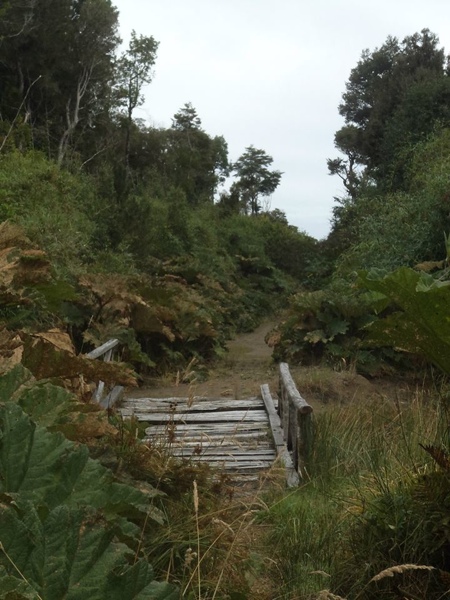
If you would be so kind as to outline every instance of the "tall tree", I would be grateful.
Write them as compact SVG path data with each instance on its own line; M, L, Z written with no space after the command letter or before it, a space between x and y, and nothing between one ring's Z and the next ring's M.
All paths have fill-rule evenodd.
M130 150L130 141L134 110L144 102L144 97L142 93L144 86L150 84L153 78L153 67L156 60L159 43L151 36L136 35L136 33L133 29L131 36L129 47L122 55L117 62L117 92L119 105L125 107L126 119L125 162L129 166Z
M201 128L201 120L192 104L187 103L173 116L171 129L167 132L168 140L166 151L166 158L167 172L172 183L183 190L189 203L193 205L198 205L206 202L212 203L219 184L224 181L229 172L228 153L227 143L222 136L211 137Z
M93 128L97 119L110 104L110 92L113 73L114 54L119 40L117 33L117 11L108 0L28 0L24 3L20 0L10 0L10 9L6 14L7 18L0 23L0 78L4 83L6 92L0 99L1 118L11 123L20 113L22 120L31 124L35 145L46 150L62 164L69 146L75 144L74 134L86 128ZM10 22L17 23L15 36L8 35Z
M283 172L276 170L270 170L270 166L273 162L273 158L267 154L264 150L258 149L251 145L246 150L234 164L232 170L236 173L238 180L233 185L233 191L238 191L240 195L243 208L246 213L250 211L252 215L260 213L261 208L260 200L261 196L270 196L276 189L280 183Z
M448 76L448 60L443 49L439 48L439 41L436 35L425 29L420 32L406 38L400 43L395 37L388 37L383 45L372 52L366 49L357 65L351 72L339 111L345 120L345 125L335 134L335 145L346 157L327 161L330 173L340 175L350 196L354 198L361 180L361 168L367 178L371 178L383 187L402 185L402 169L393 174L393 163L401 148L418 141L432 131L436 120L450 123L450 80Z

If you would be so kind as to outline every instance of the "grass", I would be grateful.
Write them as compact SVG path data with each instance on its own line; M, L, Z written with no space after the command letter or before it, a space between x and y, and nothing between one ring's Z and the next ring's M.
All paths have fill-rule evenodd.
M450 519L450 501L446 500L450 487L448 474L440 472L435 463L419 444L441 448L448 440L448 417L443 404L423 391L417 391L408 404L383 400L353 402L335 407L331 406L316 415L311 477L299 490L268 500L270 508L260 517L272 526L268 542L277 560L272 575L280 581L278 596L272 600L331 598L341 596L351 598L395 598L394 588L401 578L405 597L440 598L444 588L436 583L436 577L426 576L420 571L400 570L394 578L371 580L379 571L404 564L432 565L446 570L449 559L450 541L447 524Z
M192 600L352 600L398 599L397 588L406 599L435 600L444 598L450 586L442 581L441 572L450 572L450 474L446 472L447 459L444 452L441 470L432 456L439 456L438 448L448 448L449 422L445 396L412 389L409 401L372 396L328 403L315 417L315 437L308 481L296 490L287 492L274 483L237 496L227 477L187 462L181 463L170 458L169 448L148 446L131 460L144 479L146 470L153 473L150 479L169 495L160 501L166 516L166 523L144 532L142 547L159 579L169 580L179 586L181 598ZM423 446L435 449L430 454Z

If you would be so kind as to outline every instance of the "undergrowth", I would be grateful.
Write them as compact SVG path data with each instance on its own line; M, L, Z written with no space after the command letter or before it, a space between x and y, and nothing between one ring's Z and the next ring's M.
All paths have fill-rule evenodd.
M315 416L315 438L310 479L295 491L270 499L270 508L260 517L272 526L268 542L277 560L272 575L280 580L278 599L352 598L365 599L386 598L435 599L447 597L449 592L448 573L450 569L450 536L448 527L450 507L449 413L445 400L434 397L422 389L407 403L393 402L388 399L331 407ZM394 570L391 576L375 578L383 570L401 565L427 565L432 569L408 568Z

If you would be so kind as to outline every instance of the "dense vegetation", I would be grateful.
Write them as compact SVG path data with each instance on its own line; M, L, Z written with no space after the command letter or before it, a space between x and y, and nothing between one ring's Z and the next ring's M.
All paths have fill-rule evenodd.
M207 474L171 460L163 449L138 444L139 428L91 405L89 383L97 378L135 386L137 376L184 369L194 358L202 368L223 352L225 341L237 331L251 330L264 316L291 302L287 320L270 336L275 357L302 364L323 362L372 375L434 364L444 375L450 372L449 300L450 164L450 63L436 36L426 29L401 41L389 37L381 47L364 53L351 73L339 110L346 122L334 137L340 157L328 160L329 173L341 177L347 194L336 200L330 236L320 243L289 224L281 210L264 210L264 199L275 191L282 177L267 152L250 145L233 162L223 136L207 134L194 107L187 102L173 117L171 128L153 128L134 117L157 62L158 40L133 33L127 50L119 54L118 13L109 0L9 0L0 7L0 346L1 358L0 403L0 598L179 598L176 587L155 580L170 579L189 598L224 597L249 598L249 569L242 571L234 541L225 544L230 529L220 508L224 485L206 488ZM280 555L281 598L316 597L325 571L333 591L350 597L444 597L450 568L448 522L448 396L442 379L441 395L406 412L398 405L361 407L360 415L331 411L316 420L315 464L310 482L295 494L274 502L261 518L272 525L272 545ZM79 355L113 336L124 342L123 366L96 365ZM368 582L378 571L398 565L402 586L371 587ZM208 558L193 568L194 546ZM200 570L205 570L217 579L200 581ZM321 598L337 598L325 591Z
M350 75L339 111L346 123L335 135L335 143L342 156L328 161L330 173L341 177L347 194L336 200L331 233L322 244L322 281L318 290L303 290L293 296L289 317L273 338L276 356L304 364L327 363L338 369L348 369L372 375L394 373L399 384L403 375L414 372L422 377L404 405L397 394L385 403L359 396L356 405L334 407L317 416L312 479L304 488L275 504L266 515L275 528L272 541L280 549L284 597L441 599L448 596L450 575L449 496L449 448L448 375L450 371L450 334L449 327L450 285L449 209L450 167L449 60L434 34L425 30L400 42L392 37L372 52L366 50ZM431 392L427 385L426 365L431 367Z
M3 82L0 104L0 219L20 226L33 245L44 251L51 267L45 285L27 287L20 302L4 301L2 311L9 326L33 328L60 326L69 330L77 350L115 335L128 345L131 360L158 371L181 366L193 357L207 361L223 348L225 339L238 330L251 329L264 315L274 311L301 280L306 279L316 241L289 224L281 211L262 211L263 198L274 192L283 174L271 167L273 160L265 151L249 146L233 164L230 160L225 139L205 133L194 107L188 103L174 115L171 128L153 128L134 118L134 109L143 102L143 88L151 82L158 46L157 40L133 33L128 50L118 55L117 12L108 0L65 1L32 0L4 5L0 25L0 76ZM231 173L235 179L228 191L222 184ZM5 239L1 245L11 247L13 240Z
M309 361L324 357L335 364L343 359L365 372L373 373L385 366L404 359L387 347L405 350L436 362L436 354L416 343L393 334L393 313L406 311L415 321L433 319L430 287L439 287L442 295L448 298L448 252L447 234L450 230L449 194L450 126L449 102L450 82L449 60L434 34L425 30L400 42L392 37L372 52L365 51L350 75L339 110L346 123L335 135L335 143L342 156L328 160L329 173L342 179L346 192L344 197L336 199L330 236L322 243L322 279L319 290L304 291L293 297L291 317L282 329L276 355L293 360ZM421 298L431 309L413 314L412 305ZM389 322L390 328L374 349L374 332L386 327ZM440 335L433 330L429 329L430 346L437 343ZM433 314L439 320L446 321L445 310ZM404 271L413 268L417 273Z

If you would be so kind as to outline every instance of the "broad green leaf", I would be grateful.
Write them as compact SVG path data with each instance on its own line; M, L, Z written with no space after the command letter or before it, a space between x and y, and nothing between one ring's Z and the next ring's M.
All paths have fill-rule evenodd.
M32 375L23 365L19 364L12 369L0 377L0 402L3 402L15 399L19 390L24 386L35 380Z
M10 371L0 377L0 401L6 402L11 401L16 401L32 419L43 426L55 425L62 416L78 409L74 396L63 388L54 385L46 381L36 381L32 374L23 365L19 364Z
M18 579L18 573L16 577L9 575L4 567L0 566L0 600L38 600L40 595L26 582L22 579ZM0 549L0 555L2 552Z
M32 420L43 426L50 427L54 430L62 431L69 439L75 440L104 435L115 430L109 424L104 412L94 403L81 403L76 401L76 397L64 389L44 380L36 381L30 372L21 365L17 366L0 378L0 400L17 402Z
M108 515L138 516L143 513L150 511L150 517L161 523L162 518L160 512L150 504L149 500L158 493L154 490L144 492L130 486L116 482L112 473L97 461L90 459L87 447L82 445L76 445L59 433L51 433L35 424L17 405L12 403L0 407L0 492L20 493L22 497L47 504L51 508L63 504L74 507L89 505L102 510Z
M450 282L441 282L434 280L432 276L406 268L401 268L383 277L365 273L361 274L361 281L367 288L383 294L389 299L396 311L385 318L373 323L369 329L369 342L377 345L392 346L405 351L421 355L438 366L446 373L450 373Z
M304 340L309 342L313 344L316 344L320 342L325 343L327 343L328 339L326 333L322 330L315 330L310 332L309 332L304 336Z
M0 563L3 568L0 574L12 590L22 594L19 598L38 598L30 594L30 587L36 590L42 600L142 600L147 599L174 600L178 597L173 587L163 583L154 582L151 566L144 560L133 561L133 554L128 547L117 541L115 526L104 519L99 513L87 508L77 509L66 506L58 506L48 512L30 502L11 496L2 495L0 506L0 517L2 524L0 535L3 551L0 556ZM18 582L14 588L14 578ZM10 576L5 578L5 571Z

